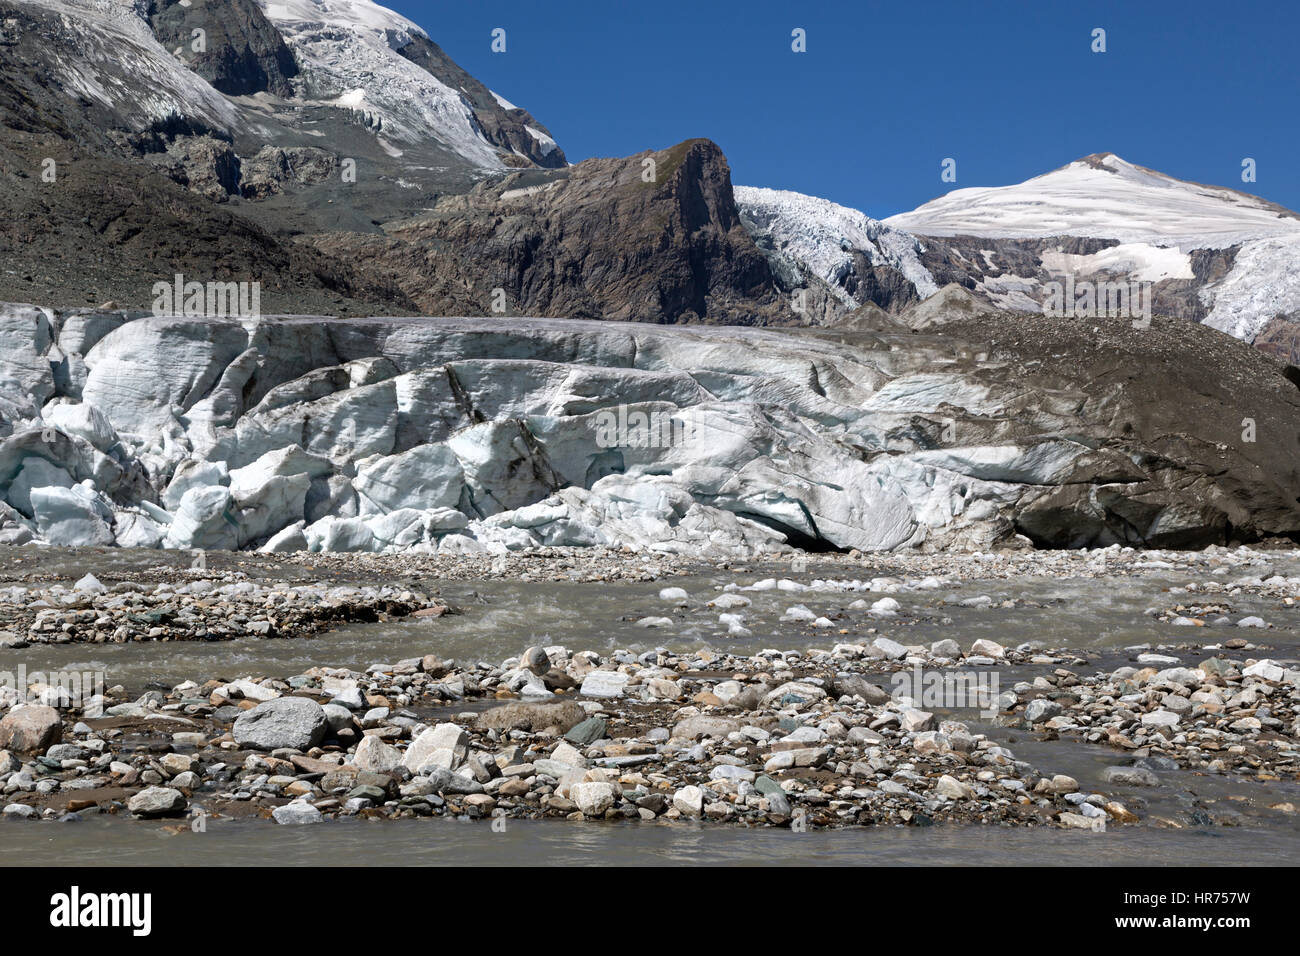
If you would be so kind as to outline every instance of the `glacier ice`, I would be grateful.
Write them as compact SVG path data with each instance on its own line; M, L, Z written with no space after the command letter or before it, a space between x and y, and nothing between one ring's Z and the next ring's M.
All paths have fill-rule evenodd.
M987 416L1013 404L1017 390L956 369L933 371L921 357L789 332L730 328L690 328L543 319L191 319L108 313L62 315L28 306L0 305L0 328L10 349L0 382L0 541L208 549L472 552L547 546L607 546L690 554L754 555L793 546L872 550L957 543L983 547L1007 531L1008 516L1026 493L1071 480L1122 480L1123 464L1054 433L1049 420L1038 437L937 447L916 426L960 415ZM658 431L633 428L643 420L664 423Z

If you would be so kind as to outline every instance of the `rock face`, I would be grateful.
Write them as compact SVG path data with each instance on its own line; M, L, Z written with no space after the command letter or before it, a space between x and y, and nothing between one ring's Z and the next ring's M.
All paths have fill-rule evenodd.
M791 546L867 550L988 546L1012 542L1071 547L1115 543L1177 547L1297 533L1300 490L1295 435L1277 428L1300 412L1300 392L1262 355L1208 328L1161 320L1139 332L1123 319L1068 325L1042 317L962 312L938 321L943 334L682 328L536 319L203 320L97 313L98 340L86 344L87 317L11 305L0 312L0 330L12 355L0 392L0 491L10 510L0 515L0 536L57 543L212 549L424 551L602 545L698 554L750 555Z
M719 148L708 140L692 140L667 149L620 159L593 159L554 173L524 172L482 183L466 194L440 199L428 214L388 228L384 237L334 233L316 239L320 249L347 257L367 271L394 275L405 292L423 308L442 313L534 315L615 320L724 324L798 324L803 320L794 312L768 262L742 224L732 192L729 167Z
M140 308L155 308L154 283L181 273L196 281L260 281L266 310L347 314L533 315L693 323L802 324L788 297L799 277L779 275L738 214L726 161L715 144L700 139L622 159L593 159L572 167L542 123L462 70L416 24L367 0L319 0L310 4L204 0L119 5L108 16L94 0L0 0L6 50L0 68L0 174L12 187L0 192L0 218L14 226L0 237L0 298L79 304L114 300ZM862 262L857 285L879 287L879 301L910 300L916 293L885 258ZM33 78L108 91L85 110ZM57 155L57 191L30 173ZM194 30L204 30L202 49L194 49Z
M0 298L55 301L68 307L91 306L112 299L148 310L153 308L155 283L183 274L197 281L263 281L261 306L264 310L325 311L335 314L412 314L415 305L391 284L362 277L350 264L336 261L305 244L288 240L273 226L263 226L227 201L215 205L208 197L224 200L235 183L217 170L216 158L224 147L213 146L212 163L177 170L166 144L137 165L109 152L81 152L69 145L73 158L58 166L58 189L39 196L40 179L21 172L40 167L41 157L57 146L29 135L11 137L0 123L0 174L15 187L0 191L0 217L11 227L0 231L0 259L8 265L0 273ZM196 193L175 181L200 185ZM103 334L92 325L88 334Z
M297 185L318 185L329 179L338 168L338 157L324 150L312 147L288 147L266 146L242 163L236 186L244 198L261 199L283 192L286 187Z
M179 136L169 141L165 153L150 157L172 180L214 202L225 202L229 196L240 192L240 165L239 158L229 144L208 136L195 137Z
M328 726L327 717L322 707L314 701L298 697L285 697L266 701L237 718L233 727L233 737L239 745L267 751L285 748L305 751L319 744L324 737Z
M868 304L896 312L920 298L929 297L939 288L921 260L926 248L912 235L892 228L855 210L818 198L787 191L737 186L734 191L740 218L766 256L805 322L811 324L842 325L847 312Z
M298 74L297 62L282 37L254 0L192 0L183 4L178 0L161 0L154 8L150 20L155 35L165 48L185 50L188 67L222 93L236 96L267 92L283 98L294 95L290 79ZM192 50L195 28L205 31L202 51Z

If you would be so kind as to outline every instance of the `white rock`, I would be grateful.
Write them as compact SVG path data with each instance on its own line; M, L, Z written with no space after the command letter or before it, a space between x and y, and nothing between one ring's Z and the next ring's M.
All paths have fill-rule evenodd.
M445 750L452 755L457 763L464 760L468 751L468 736L462 728L452 723L443 723L425 730L413 740L403 759L403 764L413 772L418 772L437 751Z
M569 789L569 796L585 816L599 816L614 805L615 799L615 789L613 784L606 782L582 782L571 785Z
M934 721L934 714L914 708L904 708L900 713L900 727L903 732L908 733L926 731L932 728Z
M1286 669L1269 659L1262 659L1243 669L1242 674L1246 676L1252 676L1275 682L1282 682L1286 676Z
M703 813L704 794L701 788L692 785L681 788L674 794L672 804L683 816L698 817Z
M585 768L588 764L587 760L578 749L567 742L562 740L551 752L552 759L576 768Z
M1179 722L1179 715L1166 710L1158 710L1149 713L1143 714L1141 718L1141 723L1146 726L1167 727L1175 727Z
M905 646L891 639L883 637L878 637L873 641L871 646L876 649L887 659L899 659L906 656L907 650Z
M377 736L367 735L358 743L353 759L353 764L360 770L378 773L386 773L402 765L404 756L398 749L387 744Z
M323 822L324 818L322 813L311 804L298 800L272 809L272 816L277 824L293 825L314 824Z
M936 792L943 796L956 800L968 799L974 793L969 787L948 774L944 774L937 781L935 787Z
M106 592L107 588L91 573L87 573L73 585L73 589L85 593L94 594Z
M629 678L628 674L606 670L592 670L584 679L579 692L584 696L612 698L623 697Z

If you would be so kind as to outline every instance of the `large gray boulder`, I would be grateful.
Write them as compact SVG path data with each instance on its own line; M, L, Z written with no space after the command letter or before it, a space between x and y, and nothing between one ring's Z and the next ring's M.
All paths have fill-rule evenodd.
M128 809L133 815L146 818L175 815L184 812L187 806L187 800L181 792L173 788L155 786L147 788L132 796L128 802Z
M323 708L315 701L300 697L284 697L264 702L243 714L234 722L233 735L236 742L242 746L267 751L285 748L305 751L317 745L324 739L328 726L327 716Z
M537 733L548 731L558 735L566 732L586 718L586 711L573 700L553 703L535 703L517 702L507 704L482 712L477 719L477 724L481 729L502 731L517 730L527 730Z
M59 712L50 706L25 706L13 709L0 721L0 750L10 750L23 753L42 752L62 740L62 727Z

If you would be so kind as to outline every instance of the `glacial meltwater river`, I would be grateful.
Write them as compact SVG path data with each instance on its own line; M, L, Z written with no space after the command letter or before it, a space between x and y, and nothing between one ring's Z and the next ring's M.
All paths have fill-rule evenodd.
M743 613L752 638L729 637L715 610L703 607L726 584L748 585L774 572L758 566L636 583L530 583L513 580L438 583L438 594L461 612L440 618L352 625L310 639L104 645L36 645L24 650L0 649L0 669L97 670L135 695L150 686L248 675L288 676L320 664L358 668L428 654L498 663L531 644L562 644L573 650L713 649L744 653L770 648L828 647L837 641L870 640L867 629L909 645L951 638L966 648L981 636L1011 647L1028 641L1087 655L1085 674L1130 662L1143 644L1195 666L1202 646L1244 636L1261 649L1230 654L1294 662L1300 652L1300 605L1256 592L1225 594L1168 593L1170 588L1261 573L1259 568L1233 568L1224 576L1194 562L1190 566L1149 571L1137 576L979 578L978 568L933 590L900 591L900 617L877 621L859 612L836 614L858 598L877 599L880 593L757 591ZM981 826L876 827L806 832L675 822L498 821L341 819L310 827L277 826L258 819L213 819L201 833L171 824L89 814L74 822L0 820L0 864L504 864L883 864L1236 865L1300 862L1300 814L1272 808L1284 803L1300 806L1300 782L1163 770L1159 787L1140 789L1106 788L1141 809L1142 823L1099 832ZM1121 756L1107 748L984 723L965 712L961 718L1046 772L1070 774L1088 791ZM1272 626L1265 630L1231 626L1183 627L1157 621L1144 611L1197 603L1227 604L1231 621L1256 614ZM795 603L832 618L851 633L823 635L778 619ZM1228 809L1236 825L1161 824L1193 804ZM1293 552L1271 556L1265 574L1300 574L1300 558ZM1004 687L1054 669L1044 665L1007 668ZM676 610L657 593L670 584L690 593L689 607ZM673 627L649 630L634 623L648 616L671 616ZM958 602L985 594L993 607L967 607Z

